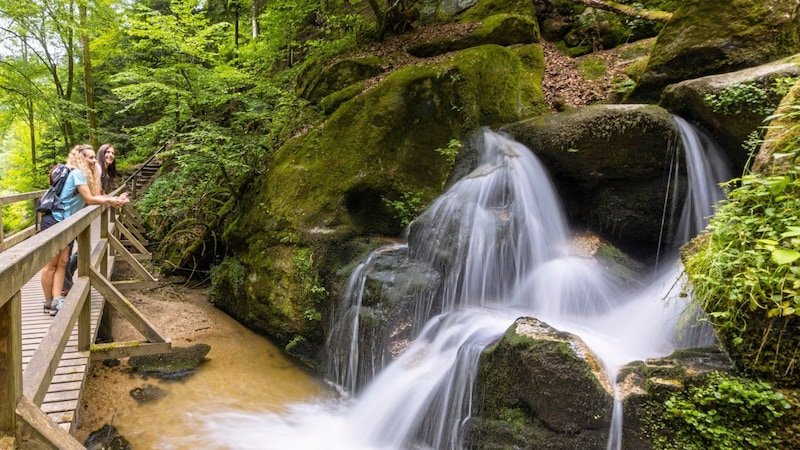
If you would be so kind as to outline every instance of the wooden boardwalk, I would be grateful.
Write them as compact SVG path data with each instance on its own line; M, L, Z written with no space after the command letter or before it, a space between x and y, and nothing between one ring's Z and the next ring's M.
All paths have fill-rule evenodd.
M77 423L79 407L83 388L89 368L90 356L88 351L81 352L77 350L77 323L71 335L50 386L40 408L65 431L72 433ZM53 321L54 317L43 313L43 294L39 273L23 286L22 293L22 346L23 372ZM102 295L91 289L91 330L92 342L96 337L97 331L104 301Z

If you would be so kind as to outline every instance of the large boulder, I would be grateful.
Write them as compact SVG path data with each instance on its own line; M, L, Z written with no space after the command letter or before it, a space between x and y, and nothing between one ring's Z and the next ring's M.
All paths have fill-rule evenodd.
M399 235L403 224L397 217L398 212L410 213L439 195L450 170L451 161L436 149L446 148L451 140L464 138L481 126L497 126L544 112L547 108L540 87L543 65L542 49L536 44L509 49L491 44L465 50L442 62L406 67L387 76L377 87L342 104L325 123L294 139L277 152L270 165L244 195L244 203L252 206L243 210L229 223L224 238L239 262L216 274L218 290L211 293L215 304L249 326L287 345L291 343L290 351L313 355L325 340L323 324L331 305L326 301L330 287L326 278L362 250L363 236Z
M708 75L735 71L773 61L800 52L800 11L797 0L685 0L660 33L652 52L646 69L628 98L632 102L650 102L659 100L662 91L667 85Z
M605 448L614 400L609 379L601 363L577 336L559 331L533 318L519 318L500 340L483 352L479 361L472 418L469 424L466 448L480 449L493 448L545 448L550 449Z
M800 54L780 60L755 67L718 75L713 75L685 81L668 86L664 91L661 102L663 107L709 131L726 152L729 159L736 168L743 168L752 150L743 146L750 136L763 130L765 119L773 113L790 86L783 81L800 78Z
M408 49L409 54L419 57L430 57L449 52L487 44L495 44L503 46L518 44L525 44L538 43L540 39L538 26L535 17L516 14L498 14L487 18L471 33L463 37L451 38L446 38L413 46Z
M623 242L651 244L658 241L662 225L662 208L653 205L663 205L667 192L666 172L669 159L666 154L679 142L679 132L673 117L663 108L650 105L596 105L553 115L537 117L506 125L501 129L530 148L546 166L563 199L568 215L574 223L586 226L619 245ZM684 192L685 179L680 183L679 191Z

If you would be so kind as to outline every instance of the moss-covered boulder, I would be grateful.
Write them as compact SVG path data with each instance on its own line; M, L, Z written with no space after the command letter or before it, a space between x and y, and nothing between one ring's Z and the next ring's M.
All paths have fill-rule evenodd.
M734 167L743 168L753 149L743 146L754 133L760 137L766 117L772 114L794 81L800 79L800 56L794 56L759 66L728 73L703 77L670 85L664 91L661 102L663 107L686 119L698 124L711 133L726 152Z
M418 57L430 57L454 51L482 45L491 44L506 46L517 44L527 44L538 43L540 38L538 26L535 17L516 14L498 14L485 19L482 24L469 35L453 39L448 38L431 42L419 44L409 48L407 52Z
M764 141L753 163L752 172L767 175L778 175L786 173L789 169L800 164L800 127L798 123L798 110L800 110L800 78L797 79L789 93L785 96L778 108L774 117L767 125L768 130L765 136Z
M605 448L614 400L609 380L601 363L577 336L558 331L533 318L519 318L500 340L483 352L479 361L472 415L468 428L466 448L477 449L498 448L541 448L556 449Z
M293 140L279 150L263 174L244 195L245 208L228 224L224 240L239 261L228 270L223 266L216 274L217 288L212 294L215 304L249 326L306 355L313 361L324 340L323 322L332 306L328 301L328 277L353 258L366 236L400 234L403 224L397 216L413 212L439 194L450 170L450 161L436 149L446 148L451 139L461 139L482 125L495 126L544 112L546 107L540 88L543 65L542 49L533 44L511 50L494 44L460 51L446 61L401 69L385 78L378 86L342 104L324 124Z
M599 2L593 7L588 7L585 2L565 0L546 0L534 2L543 37L547 40L555 43L568 55L579 56L595 50L613 48L626 43L656 36L675 7L674 2L645 0L608 2L606 9L598 9L604 4Z
M665 109L650 105L597 105L552 115L538 117L506 125L501 129L531 149L546 166L563 199L569 217L618 245L623 235L627 244L638 242L651 244L658 241L662 225L662 210L652 206L663 204L667 187L665 176L668 160L666 156L679 140L679 133L673 117ZM685 189L685 179L679 188L680 193Z
M340 60L328 66L319 64L309 65L308 69L298 76L296 91L299 97L306 99L313 103L317 103L325 97L342 90L381 73L385 70L382 61L376 57L368 57L366 58L353 58Z
M532 2L524 0L477 0L472 6L459 16L459 20L463 22L474 22L483 20L494 15L507 14L521 15L531 17L536 17L536 12Z
M730 72L763 64L800 52L800 11L795 0L685 0L660 33L644 73L629 96L629 101L657 101L667 85L708 75Z

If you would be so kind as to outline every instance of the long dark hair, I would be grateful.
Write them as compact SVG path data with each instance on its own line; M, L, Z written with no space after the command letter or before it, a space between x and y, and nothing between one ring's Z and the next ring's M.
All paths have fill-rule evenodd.
M113 144L103 144L98 148L97 160L101 169L101 183L103 192L108 193L114 186L114 178L116 175L116 158L110 165L106 166L105 157L106 152L109 148L113 148Z

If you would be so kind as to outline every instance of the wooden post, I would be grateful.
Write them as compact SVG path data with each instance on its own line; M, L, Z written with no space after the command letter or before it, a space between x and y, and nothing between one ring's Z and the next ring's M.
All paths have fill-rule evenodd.
M91 297L88 289L86 294L87 298L83 302L83 306L80 311L78 317L78 351L89 351L91 344ZM77 270L81 277L88 277L91 270L91 228L90 226L83 229L78 236L77 240L78 244L78 266Z
M22 356L21 333L21 292L17 291L7 302L0 307L0 434L9 435L14 435L16 431L16 406L22 394Z

